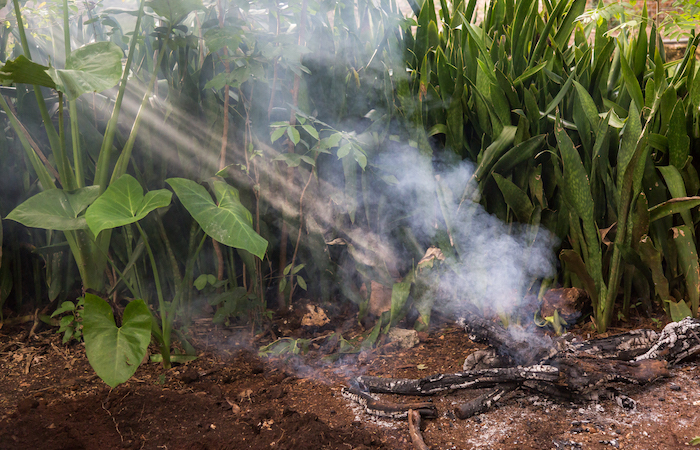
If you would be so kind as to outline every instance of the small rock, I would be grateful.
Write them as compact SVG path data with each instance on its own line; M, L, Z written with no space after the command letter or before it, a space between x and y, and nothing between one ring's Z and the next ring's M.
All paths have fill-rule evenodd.
M301 325L305 327L311 327L318 328L322 327L330 322L330 320L327 316L324 310L320 307L315 305L307 304L306 307L308 311L302 318Z
M417 331L398 328L393 328L388 332L388 337L389 341L397 343L399 347L405 349L409 349L415 347L419 342L418 334Z
M673 391L681 391L681 387L677 385L673 384L672 384L668 387Z

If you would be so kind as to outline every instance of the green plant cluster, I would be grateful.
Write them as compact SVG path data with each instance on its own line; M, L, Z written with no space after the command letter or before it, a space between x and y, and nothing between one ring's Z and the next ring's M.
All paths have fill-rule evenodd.
M693 56L699 39L692 37L683 60L666 63L656 24L648 22L646 6L637 27L617 27L613 35L607 16L591 11L584 15L585 0L547 2L540 12L537 2L496 0L489 5L480 28L471 23L475 2L454 4L452 10L442 3L439 19L430 1L421 9L414 45L409 47L408 67L413 70L412 97L420 102L414 121L438 138L439 147L475 162L474 183L463 192L462 201L474 199L503 220L545 227L560 237L562 270L555 281L585 288L592 300L596 327L603 332L610 324L617 307L623 317L628 314L635 286L639 298L658 300L674 319L698 313L698 264L695 234L699 184L694 158L699 144L700 79Z
M427 326L441 291L473 272L489 279L489 271L463 242L486 211L506 223L504 230L524 242L524 254L537 254L550 232L558 237L562 271L545 280L533 271L512 301L555 285L584 287L592 298L596 328L603 332L617 316L626 317L636 298L661 304L672 318L698 314L700 281L695 234L700 185L694 159L700 136L700 78L693 55L699 39L693 36L683 61L665 62L659 33L647 15L626 27L624 13L601 6L587 12L585 0L538 1L493 0L480 24L475 19L476 1L440 2L438 13L432 0L414 8L415 18L402 16L395 2L296 0L285 2L148 0L126 8L83 8L77 3L54 0L44 6L54 14L37 16L14 0L8 24L0 33L3 122L12 132L0 138L0 211L4 235L0 275L0 304L11 298L18 309L26 298L66 302L87 291L81 317L87 354L97 373L112 387L131 377L153 339L164 366L196 355L186 338L189 319L210 304L217 324L248 320L258 325L272 314L267 302L283 309L302 294L328 303L346 297L365 314L371 298L390 292L390 306L361 340L365 347L414 310L418 328ZM303 352L306 342L280 341L288 351ZM412 167L429 183L406 185ZM343 351L351 351L349 341L341 340Z

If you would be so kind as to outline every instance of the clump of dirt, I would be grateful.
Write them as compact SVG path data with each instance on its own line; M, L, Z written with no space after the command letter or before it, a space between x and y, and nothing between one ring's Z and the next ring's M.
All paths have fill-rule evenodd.
M377 418L367 415L361 407L340 395L340 388L353 376L362 374L410 378L460 371L466 355L481 347L471 342L460 327L446 325L420 335L421 342L412 349L400 349L390 344L330 363L322 357L320 345L315 345L307 358L259 358L253 350L239 347L243 330L214 327L209 320L199 320L193 327L192 341L200 352L198 360L166 370L154 363L143 364L132 379L112 391L94 374L86 359L82 345L63 346L53 330L46 330L28 340L16 330L0 329L0 449L68 449L117 448L146 449L412 449L405 421ZM531 392L514 391L486 413L461 421L452 412L457 405L480 394L479 390L448 392L432 397L440 417L423 421L422 434L429 447L436 449L528 449L565 448L606 449L621 448L633 450L687 448L687 443L700 433L700 371L694 362L672 370L673 377L645 386L620 385L616 388L636 401L637 409L630 411L610 400L593 403L561 403ZM387 399L398 403L417 399L387 395ZM587 330L578 329L579 334L587 337Z

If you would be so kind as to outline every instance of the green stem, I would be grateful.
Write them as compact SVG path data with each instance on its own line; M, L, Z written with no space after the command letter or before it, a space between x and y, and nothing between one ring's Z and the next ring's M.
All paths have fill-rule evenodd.
M111 152L122 103L138 38L140 31L140 26L143 13L145 0L141 0L133 35L130 44L129 51L120 83L119 89L112 114L106 128L99 155L93 184L100 186L100 192L104 192L107 186L109 165L111 160Z
M157 293L161 318L162 341L161 352L163 359L163 364L165 369L169 369L171 367L170 358L170 347L171 321L169 312L164 300L161 284L155 259L146 234L145 232L138 222L135 223L142 236L151 264L154 275L154 279Z
M125 173L128 166L133 148L141 121L142 121L145 110L149 101L150 95L154 88L157 78L158 73L163 57L167 50L167 37L165 42L163 42L158 52L157 61L154 68L152 76L139 108L128 139L116 164L110 182L112 182ZM168 29L167 36L170 35L171 29Z
M40 181L43 190L56 188L48 168L43 164L37 153L38 153L29 141L29 134L20 122L6 101L3 95L0 94L0 104L5 112L26 153L28 158ZM44 163L48 164L48 160Z
M75 188L74 177L65 153L61 151L60 140L55 128L52 123L40 86L34 85L34 91L39 109L56 163L61 183L64 188L70 190ZM27 59L31 60L31 55L26 35L23 24L20 8L18 0L13 0L14 7L20 39L24 54Z

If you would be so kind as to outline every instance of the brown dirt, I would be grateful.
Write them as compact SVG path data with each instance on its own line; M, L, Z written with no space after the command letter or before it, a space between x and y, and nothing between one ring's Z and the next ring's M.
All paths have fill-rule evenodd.
M318 349L302 360L260 359L255 353L234 344L241 331L213 327L209 321L200 320L192 327L193 341L201 353L197 360L165 371L156 363L143 364L131 380L111 391L91 370L81 344L64 346L53 330L45 330L28 341L18 329L0 329L0 449L92 449L99 448L166 449L412 449L405 421L371 418L353 403L341 397L339 389L351 375L367 374L400 377L422 377L432 373L459 371L465 356L477 348L458 327L446 325L421 336L421 344L409 350L398 350L388 343L369 353L323 364ZM531 393L515 392L486 413L464 421L455 418L451 411L465 399L477 396L479 391L459 391L433 397L441 417L423 421L422 430L425 441L432 449L669 449L686 448L689 440L700 434L700 370L694 362L673 370L673 377L644 387L623 385L618 388L638 402L636 411L625 411L613 401L573 404L554 401ZM394 401L416 400L396 397Z

